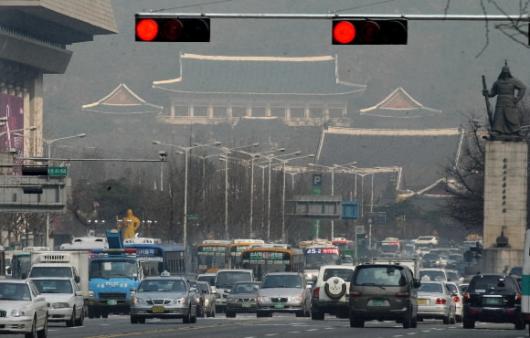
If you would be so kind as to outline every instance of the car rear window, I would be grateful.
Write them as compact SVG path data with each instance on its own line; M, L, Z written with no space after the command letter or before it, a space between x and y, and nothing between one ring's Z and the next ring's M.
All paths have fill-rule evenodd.
M433 270L430 270L426 271L420 271L420 280L423 281L446 281L446 277L443 271Z
M345 281L350 281L352 277L353 273L353 269L326 269L323 276L323 280L326 281L330 278L334 277L338 277L344 280Z
M459 278L458 274L456 272L448 271L446 272L448 280L451 281L457 281Z
M443 289L441 284L437 283L422 283L419 289L418 288L418 292L433 293L443 293Z
M495 293L508 294L516 292L516 288L515 284L511 278L506 278L502 276L475 276L471 281L469 286L466 292L472 293L476 293L480 294L485 293Z
M370 267L364 267L358 268L357 272L355 275L355 280L353 281L355 285L366 286L374 285L381 286L405 286L407 282L405 275L402 269L392 266L374 266Z

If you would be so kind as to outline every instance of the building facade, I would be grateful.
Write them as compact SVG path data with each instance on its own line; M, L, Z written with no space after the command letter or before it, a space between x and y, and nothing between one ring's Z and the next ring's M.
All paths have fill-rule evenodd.
M153 82L153 88L168 92L168 106L165 113L159 117L164 122L174 124L202 124L237 123L240 119L279 120L290 126L318 126L327 125L348 126L352 124L348 109L348 100L352 94L364 91L366 86L339 80L337 68L337 56L276 57L272 56L233 56L180 54L180 77Z
M41 156L43 151L43 74L61 74L65 72L73 53L67 49L68 45L92 40L95 35L116 33L117 29L110 0L34 0L18 1L0 0L0 69L0 153L14 149L27 156Z

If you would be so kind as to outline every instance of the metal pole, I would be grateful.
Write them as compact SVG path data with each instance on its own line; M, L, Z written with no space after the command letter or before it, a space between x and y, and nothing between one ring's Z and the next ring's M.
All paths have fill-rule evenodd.
M162 193L163 189L163 163L161 160L160 165L160 190Z
M361 215L361 219L364 215L364 176L365 175L361 176L361 209L360 211Z
M250 211L249 230L249 238L253 238L253 214L254 194L254 156L252 156L251 161L251 176L250 197Z
M268 215L267 220L268 220L267 229L267 240L271 241L270 240L271 230L271 186L272 166L272 158L269 158L268 182L268 196L267 211Z
M354 173L354 198L357 198L357 175L358 174Z
M190 150L189 148L185 148L185 167L184 188L184 202L183 223L183 244L187 251L187 210L188 188L188 168L189 154Z
M285 204L286 184L286 176L285 167L286 161L283 161L282 164L283 177L282 182L282 231L281 229L282 242L286 242L285 231Z
M50 213L46 213L45 235L45 239L44 242L46 247L48 247L49 243L50 224Z
M147 18L155 16L172 18L178 16L190 18L205 18L228 19L339 19L343 18L346 19L350 18L355 19L402 19L424 21L529 21L529 16L525 14L434 14L410 14L356 13L255 13L197 13L175 12L139 12L134 15L138 18Z
M203 204L206 203L206 186L205 182L206 176L206 157L203 157L202 160L203 160L202 167L202 196ZM205 207L204 209L203 213L205 211Z
M334 184L335 178L335 168L332 168L331 171L331 195L334 196L334 190L335 182ZM334 238L334 231L335 233L334 224L334 220L331 220L331 240L335 239Z
M265 200L264 202L265 194L265 166L263 166L261 167L262 171L262 177L261 184L262 182L261 195L262 212L261 219L261 230L262 232L264 227L265 211Z
M228 219L228 191L229 187L228 172L228 158L226 158L225 161L225 217L224 222L225 230L224 228L225 234L225 239L229 239Z
M373 213L374 197L374 174L372 174L371 177L371 195L370 208L370 212Z
M368 241L369 239L368 247L370 251L372 247L372 221L370 217L369 222L369 236Z

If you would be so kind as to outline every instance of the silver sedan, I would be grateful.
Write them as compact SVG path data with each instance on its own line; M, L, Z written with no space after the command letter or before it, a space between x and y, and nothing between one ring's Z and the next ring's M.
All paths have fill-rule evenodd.
M131 324L144 323L146 319L153 318L167 319L180 318L186 323L195 323L197 316L197 305L194 299L195 290L191 289L189 284L185 278L168 276L166 277L150 277L143 280L138 287L133 297L130 315Z
M310 316L311 304L311 296L308 288L306 288L306 282L303 274L297 273L283 272L281 273L270 273L265 276L257 295L257 306L256 311L257 317L264 317L271 316L274 312L295 313L297 317Z
M418 319L422 320L425 319L442 319L444 324L455 324L456 308L452 298L452 294L448 288L445 282L422 282L420 287L418 290L417 302L418 306Z

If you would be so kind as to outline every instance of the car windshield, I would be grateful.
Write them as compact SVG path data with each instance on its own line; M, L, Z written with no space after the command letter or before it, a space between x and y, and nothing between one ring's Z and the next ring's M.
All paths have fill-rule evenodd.
M71 282L68 280L32 280L40 293L51 293L72 294L73 292Z
M267 275L264 280L262 286L263 289L272 288L302 288L303 286L302 280L300 276L296 275Z
M443 289L441 284L437 283L422 283L419 289L418 288L418 292L431 293L443 293Z
M257 285L253 283L237 283L232 290L232 294L238 294L251 293L255 293L257 292L259 288L258 285Z
M352 277L353 273L353 269L340 269L336 268L338 269L327 269L324 271L323 280L326 281L330 278L334 277L338 277L344 280L345 281L350 281Z
M29 277L31 278L48 277L60 277L73 278L72 273L72 269L69 267L34 267L30 270L30 274Z
M216 288L229 288L233 286L237 282L242 282L251 281L251 274L248 272L227 271L223 272L218 272L216 279Z
M490 275L492 276L477 276L472 279L468 288L467 292L471 293L482 294L511 294L515 293L517 289L515 284L511 278L507 278L500 276Z
M182 280L169 279L165 279L153 280L149 279L142 281L138 288L138 292L157 292L170 293L168 292L182 293L186 292L186 283Z
M31 301L30 290L26 284L18 283L0 283L0 300L23 301Z
M458 274L456 272L452 271L446 271L446 273L448 281L457 281L459 278Z
M197 283L197 287L203 295L204 294L208 294L210 292L210 288L209 284L205 283Z
M402 269L393 266L383 267L378 266L376 267L362 267L357 270L355 277L354 284L364 286L362 285L369 286L371 285L376 286L405 286L407 281L404 273Z
M211 285L209 286L215 286L215 275L210 275L212 276L207 275L209 276L199 276L197 279L197 281L202 281L207 282Z
M420 273L420 280L423 281L446 281L446 276L443 271L439 270L421 270Z
M321 267L319 266L326 265L334 265L339 263L340 262L340 258L338 254L326 254L312 253L310 254L306 254L305 257L305 265L306 269L317 269Z
M89 276L92 278L132 278L137 276L137 268L135 260L95 260L90 263L90 267Z

